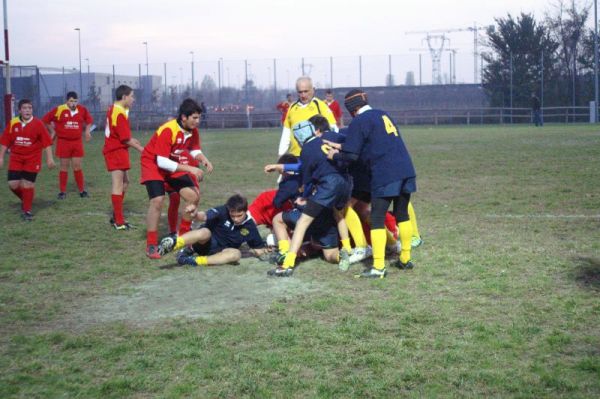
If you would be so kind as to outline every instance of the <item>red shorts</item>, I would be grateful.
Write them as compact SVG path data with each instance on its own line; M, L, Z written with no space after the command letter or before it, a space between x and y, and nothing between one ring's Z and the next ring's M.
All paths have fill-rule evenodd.
M24 156L12 153L10 154L9 161L8 170L18 172L23 171L33 173L39 173L41 169L42 157L42 153L40 150L39 153L31 154L33 155Z
M129 151L126 149L119 149L104 154L105 161L106 167L108 171L123 170L129 170L130 168Z
M141 161L141 175L140 180L142 184L148 181L164 181L166 176L168 172L162 172L158 167L155 161L142 156Z
M80 158L84 156L84 152L83 143L82 139L74 140L69 140L65 139L57 138L55 151L57 158Z

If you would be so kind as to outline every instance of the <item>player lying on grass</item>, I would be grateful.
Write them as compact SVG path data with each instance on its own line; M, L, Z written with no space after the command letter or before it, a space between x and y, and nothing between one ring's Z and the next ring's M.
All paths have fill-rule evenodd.
M42 121L34 117L32 102L27 99L21 99L18 104L19 116L10 120L0 139L0 170L4 165L4 156L8 148L11 150L8 168L8 183L10 190L21 200L22 220L27 221L32 221L34 216L31 212L35 191L35 183L37 176L41 169L42 153L46 153L46 161L48 168L54 168L55 164L52 154L52 140Z
M254 220L250 218L247 212L248 208L247 200L243 196L236 194L229 198L223 206L212 208L205 212L196 212L192 205L186 209L195 219L206 223L197 230L192 230L175 238L168 236L162 239L158 248L159 253L163 255L169 252L182 249L176 258L179 265L206 266L237 263L241 259L242 255L239 249L245 242L250 248L250 252L256 256L262 256L268 252L260 235Z
M308 200L300 217L296 223L289 250L282 265L268 273L273 276L285 277L292 276L297 254L303 242L306 231L314 220L326 209L332 210L337 224L342 244L342 249L339 254L340 269L347 269L349 265L350 240L343 213L346 204L350 196L352 185L350 178L343 165L328 160L323 149L324 144L321 138L315 135L315 129L313 124L307 121L295 125L293 131L297 142L303 147L300 155L302 180L304 188L303 196ZM311 190L306 189L310 184Z

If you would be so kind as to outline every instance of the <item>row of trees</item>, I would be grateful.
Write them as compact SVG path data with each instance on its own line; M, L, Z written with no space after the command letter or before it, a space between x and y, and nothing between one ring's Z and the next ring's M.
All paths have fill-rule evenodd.
M568 1L558 0L540 21L531 14L522 13L516 18L509 14L503 18L497 18L495 28L487 30L487 43L488 51L481 55L487 64L483 72L483 85L490 97L492 106L530 107L532 93L544 98L544 106L582 106L594 99L594 31L586 26L590 17L590 4L572 0Z

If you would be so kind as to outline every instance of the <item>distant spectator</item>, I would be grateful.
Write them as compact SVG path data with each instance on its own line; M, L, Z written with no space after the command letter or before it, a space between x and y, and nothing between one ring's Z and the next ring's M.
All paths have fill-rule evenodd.
M201 102L200 105L201 111L201 115L200 128L202 128L207 129L208 127L207 118L208 120L208 114L207 112L208 110L204 102Z
M539 98L534 94L536 93L532 93L531 98L531 104L533 116L533 121L536 127L539 126L543 126L543 122L541 112L541 102Z
M288 110L290 106L293 102L292 95L291 93L287 93L286 100L282 101L276 105L276 109L278 109L281 113L281 123L283 124L285 120L287 113Z
M337 127L342 129L343 125L343 113L339 104L334 98L333 91L329 88L326 92L325 103L329 106L335 118Z

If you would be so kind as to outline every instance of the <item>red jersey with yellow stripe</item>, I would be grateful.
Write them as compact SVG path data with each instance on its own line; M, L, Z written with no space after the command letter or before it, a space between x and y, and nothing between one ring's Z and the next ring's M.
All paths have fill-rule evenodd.
M128 118L129 110L115 103L108 110L105 131L105 142L103 150L104 154L117 150L128 149L128 145L124 143L131 139L131 131Z
M34 156L40 156L43 149L52 145L52 140L46 128L41 120L34 117L26 123L23 123L20 117L14 117L10 122L5 129L0 139L0 143L11 150L11 156L14 155L25 157Z
M197 128L190 132L186 131L178 124L177 120L173 119L160 126L145 147L141 157L142 174L141 179L142 183L151 180L160 180L164 181L165 177L172 175L172 172L159 168L157 162L157 157L160 156L170 159L180 164L180 157L187 152L191 153L195 151L201 150L200 138Z
M66 104L64 104L54 108L42 118L43 122L47 124L53 123L56 134L58 138L69 140L80 140L82 137L82 133L85 125L92 125L93 119L86 107L78 104L73 112Z

